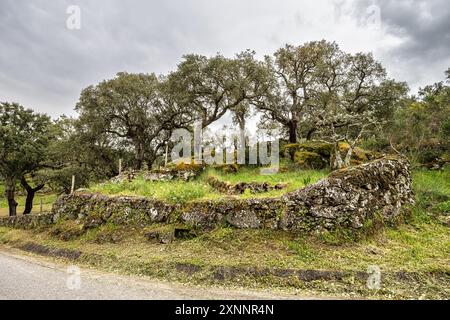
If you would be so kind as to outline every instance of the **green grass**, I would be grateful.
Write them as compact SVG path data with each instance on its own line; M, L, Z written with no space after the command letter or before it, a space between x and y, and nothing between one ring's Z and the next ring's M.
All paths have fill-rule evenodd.
M119 183L114 183L108 182L96 185L89 189L92 191L110 195L128 195L149 197L164 200L173 203L184 203L196 199L215 194L214 190L208 185L202 181L191 181L187 182L179 181L162 182L156 181L145 181L143 177L139 177L131 181L127 181Z
M262 197L271 197L278 196L316 182L320 179L326 177L328 173L327 171L301 170L267 175L260 174L260 168L247 168L240 168L237 173L225 173L216 169L209 169L205 172L197 179L189 182L177 181L160 182L158 181L145 181L143 177L139 177L132 181L126 181L119 183L114 183L108 182L96 185L90 188L91 191L111 195L126 195L150 197L174 203L185 203L193 200L212 199L216 199L224 197L225 195L213 189L206 181L209 176L213 176L220 179L234 184L240 182L255 182L260 183L267 182L273 185L280 183L286 183L288 188L281 190L276 190L265 193L257 194L245 193L239 196L233 196L239 198Z
M440 171L436 170L418 170L413 172L413 184L415 193L424 194L431 193L450 196L450 170L444 170Z
M39 213L40 207L40 200L42 199L43 208L43 212L47 212L51 210L52 205L55 201L57 199L57 195L53 194L43 194L38 192L35 196L34 200L34 204L32 213ZM9 213L8 204L6 199L4 196L4 187L0 183L0 216L7 216ZM21 195L16 197L15 199L18 203L17 211L20 215L24 209L25 205L25 201L26 197Z

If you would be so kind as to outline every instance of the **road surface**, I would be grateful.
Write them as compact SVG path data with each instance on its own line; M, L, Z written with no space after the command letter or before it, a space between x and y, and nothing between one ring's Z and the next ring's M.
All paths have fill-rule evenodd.
M18 255L7 250L0 249L0 299L43 299L68 299L72 300L85 299L118 299L122 300L129 299L226 299L300 299L295 295L278 294L271 292L255 291L189 286L135 277L104 273L92 270L79 269L75 266L59 265L27 256Z

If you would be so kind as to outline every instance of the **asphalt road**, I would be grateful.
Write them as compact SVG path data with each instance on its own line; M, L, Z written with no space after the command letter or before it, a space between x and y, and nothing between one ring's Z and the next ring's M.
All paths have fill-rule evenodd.
M0 299L30 299L34 300L59 299L68 299L72 300L85 299L118 299L122 300L131 299L150 299L154 300L165 299L300 299L295 295L281 295L273 292L251 291L244 290L189 286L134 277L103 273L98 271L79 269L75 266L60 265L32 257L19 255L3 250L0 253Z

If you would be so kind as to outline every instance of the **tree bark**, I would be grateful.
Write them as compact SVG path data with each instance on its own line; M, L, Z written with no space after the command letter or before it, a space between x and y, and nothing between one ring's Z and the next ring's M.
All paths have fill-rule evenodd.
M154 163L157 157L156 158L156 154L152 154L147 156L145 161L149 170L151 170Z
M144 160L144 149L141 142L136 142L135 145L135 158L134 169L136 170L140 170L142 167Z
M45 184L41 184L34 188L31 187L27 182L24 176L22 176L21 179L21 183L22 187L26 190L27 194L26 198L25 207L23 214L26 215L31 213L33 206L33 202L36 192L37 192L43 188Z
M297 122L295 121L291 121L289 124L289 142L292 143L297 143Z
M5 177L5 196L7 200L9 209L9 216L16 216L17 212L17 207L18 203L14 200L15 194L15 190L16 178L14 177Z
M244 117L240 117L238 118L239 126L239 142L237 148L237 159L238 157L237 162L239 164L245 164L246 162L246 146L245 125L246 125Z
M334 144L333 153L330 160L330 166L332 170L336 170L340 169L344 167L344 162L342 159L342 158L339 147L339 142L335 142Z
M344 166L348 167L349 165L350 167L351 162L351 158L353 153L354 147L353 143L352 145L351 143L350 145L344 160Z

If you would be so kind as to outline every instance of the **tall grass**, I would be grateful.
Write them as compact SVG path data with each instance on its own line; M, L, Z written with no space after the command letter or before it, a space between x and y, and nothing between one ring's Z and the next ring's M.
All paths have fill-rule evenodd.
M450 196L450 170L444 170L440 171L436 170L427 170L418 170L413 172L413 184L414 190L418 193L433 193Z
M214 190L208 185L202 181L193 181L185 182L176 180L168 182L156 181L147 181L142 177L138 177L137 179L120 183L111 183L109 182L97 185L91 188L92 191L112 195L125 195L142 196L164 200L173 203L184 203L196 199L204 197L210 194L214 194Z
M258 194L246 193L236 197L244 198L255 197L271 197L278 196L316 182L320 179L327 176L328 172L324 171L302 170L291 172L281 172L270 175L264 175L260 174L259 168L242 167L235 173L224 173L218 169L209 169L198 178L192 181L186 182L175 180L167 182L153 181L146 181L142 176L132 181L126 181L119 183L112 183L108 182L91 187L91 191L112 195L128 195L149 197L164 200L173 203L183 203L198 199L212 199L223 198L225 195L213 189L207 182L208 176L213 176L222 180L233 184L241 182L254 182L261 183L266 182L272 185L283 183L287 184L287 188L282 190L276 190L265 193Z

